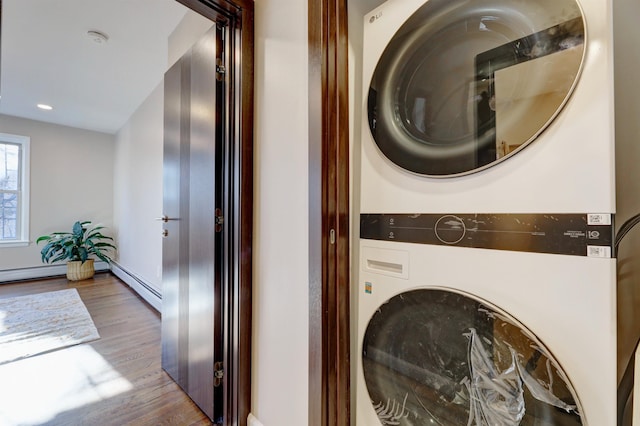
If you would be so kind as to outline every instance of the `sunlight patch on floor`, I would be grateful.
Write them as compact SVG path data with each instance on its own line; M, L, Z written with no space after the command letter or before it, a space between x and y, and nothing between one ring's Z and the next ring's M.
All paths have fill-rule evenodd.
M0 366L0 425L36 425L51 421L60 413L112 397L130 390L134 387L104 360L90 345L84 344L5 364Z

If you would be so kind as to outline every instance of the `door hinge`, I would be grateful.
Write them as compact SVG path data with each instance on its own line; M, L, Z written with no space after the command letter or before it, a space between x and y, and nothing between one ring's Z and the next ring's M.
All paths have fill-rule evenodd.
M226 68L223 63L221 58L217 58L216 61L216 77L218 81L222 81L226 72Z
M221 209L217 208L216 210L215 208L215 216L214 220L215 226L215 232L221 232L222 228L222 226L224 223L224 217L222 213Z
M221 385L224 375L223 367L223 363L221 362L216 362L214 365L214 387L217 387Z

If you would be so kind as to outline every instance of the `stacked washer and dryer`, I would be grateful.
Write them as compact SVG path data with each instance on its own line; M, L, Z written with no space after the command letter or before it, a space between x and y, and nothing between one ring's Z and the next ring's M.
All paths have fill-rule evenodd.
M616 134L614 83L613 8L611 0L390 0L365 16L364 27L359 269L354 299L357 304L356 425L576 425L607 426L616 424L616 393L620 359L629 359L630 353L620 354L617 318L619 276L614 243L614 219L620 191L616 186ZM626 156L624 145L617 143L618 156Z

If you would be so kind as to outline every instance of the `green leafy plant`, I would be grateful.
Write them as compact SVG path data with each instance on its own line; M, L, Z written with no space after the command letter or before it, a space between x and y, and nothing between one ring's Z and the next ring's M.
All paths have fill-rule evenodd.
M48 235L40 236L36 241L37 245L41 242L46 242L46 245L41 249L42 263L52 263L65 260L74 261L80 261L84 262L93 256L108 263L112 261L109 253L116 250L115 245L110 242L113 238L103 235L100 231L106 227L100 226L91 227L91 221L78 221L73 224L72 232L55 232Z

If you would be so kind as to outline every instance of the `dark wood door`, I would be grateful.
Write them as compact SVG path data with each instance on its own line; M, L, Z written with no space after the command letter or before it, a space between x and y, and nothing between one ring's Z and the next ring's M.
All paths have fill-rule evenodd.
M225 187L228 168L224 120L225 100L224 79L220 78L224 65L224 26L214 25L210 31L165 74L165 126L164 175L163 306L162 321L163 367L205 413L215 422L222 421L223 405L222 367L225 357L223 353L223 290L229 286L223 279L228 276L225 266L223 212L227 210L224 194L229 192Z

